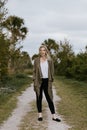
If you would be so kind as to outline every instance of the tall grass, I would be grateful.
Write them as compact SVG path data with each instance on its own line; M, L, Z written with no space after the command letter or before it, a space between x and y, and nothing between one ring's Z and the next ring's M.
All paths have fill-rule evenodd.
M63 115L66 120L66 121L73 127L69 129L72 130L87 130L87 84L83 82L80 82L75 80L69 79L64 78L66 77L56 77L55 79L55 83L54 83L56 87L57 93L61 98L62 99L58 105L58 112L62 115Z

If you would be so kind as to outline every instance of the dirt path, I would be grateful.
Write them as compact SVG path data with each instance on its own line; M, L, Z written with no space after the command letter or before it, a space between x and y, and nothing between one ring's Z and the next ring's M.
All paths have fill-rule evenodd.
M27 113L27 112L31 111L31 105L28 104L32 102L35 100L35 96L32 85L30 85L32 86L28 88L20 95L22 96L18 96L18 104L16 109L12 112L12 116L8 118L8 120L4 122L2 126L1 125L0 130L19 130L19 127L21 123L21 121L23 118ZM61 118L62 122L58 122L60 123L53 121L52 122L52 118L49 110L47 107L46 111L47 109L47 120L48 126L46 126L46 130L68 130L69 126L67 125L66 124L62 119L61 116L58 115L59 118ZM54 101L56 102L57 100L57 103L60 99L56 94L55 89L53 89L54 97Z
M48 120L48 129L46 130L69 130L67 129L71 127L65 123L60 115L57 113L58 118L62 119L61 120L61 122L57 123L59 122L52 121L52 119L49 109L47 107ZM55 107L56 109L56 101L57 103L61 100L59 96L56 95L56 91L54 86L53 88L53 92L54 98L55 103L54 101Z
M4 122L4 123L0 128L0 130L18 130L18 127L20 124L22 117L24 117L25 114L30 110L29 105L29 103L35 99L36 98L32 95L34 95L33 92L32 87L30 87L26 89L27 90L23 92L21 96L18 96L18 101L17 108L12 112L12 116L8 118L8 120Z

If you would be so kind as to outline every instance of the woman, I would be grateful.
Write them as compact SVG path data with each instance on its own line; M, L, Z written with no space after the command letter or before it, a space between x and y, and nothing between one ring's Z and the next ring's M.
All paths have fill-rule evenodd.
M43 94L42 96L43 92L44 92L46 99L48 103L48 105L52 115L52 120L60 122L60 119L56 118L54 105L53 100L52 86L53 78L54 69L53 62L49 54L49 52L46 46L42 45L41 45L39 49L39 55L34 61L33 77L34 83L34 90L36 93L36 101L38 113L38 120L41 121L43 120L42 113L42 100Z

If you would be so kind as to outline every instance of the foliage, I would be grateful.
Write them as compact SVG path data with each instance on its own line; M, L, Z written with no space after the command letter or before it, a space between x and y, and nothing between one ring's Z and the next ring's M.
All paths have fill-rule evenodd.
M68 69L68 71L69 75L70 75L76 79L79 80L87 81L87 55L86 50L84 53L82 52L78 54L77 55L74 59L72 64L71 68Z
M70 78L74 78L78 80L80 80L87 81L87 45L85 48L85 52L82 52L76 55L75 54L73 51L72 47L67 39L63 40L65 41L56 42L56 41L52 39L47 39L49 40L45 40L42 44L47 46L47 47L50 52L50 54L54 61L55 74L58 75L66 76L66 77ZM32 56L32 60L33 59L39 55L36 54Z
M56 42L56 41L52 39L47 39L49 40L45 40L44 43L41 44L46 45L51 54L55 54L54 55L58 53L59 46Z
M20 46L20 42L25 39L28 31L27 27L25 27L24 19L21 18L16 16L10 16L6 17L7 11L6 7L5 9L5 5L7 1L8 0L1 0L0 3L0 83L4 85L7 82L5 82L8 76L8 72L10 74L14 73L18 73L19 71L19 74L22 70L22 72L26 69L31 68L32 66L31 60L29 54L26 52L21 52L21 50L22 46Z
M15 66L17 59L17 57L20 57L20 50L22 47L21 45L18 49L17 44L21 42L21 40L23 40L26 36L28 31L26 27L24 25L24 20L22 18L15 16L10 16L8 17L7 18L3 23L3 25L2 23L3 27L7 30L7 35L8 33L7 37L10 39L10 49L9 47L10 51L10 61L9 66L11 71L12 69L13 73L15 70ZM10 36L9 34L10 33Z
M9 40L5 40L5 36L3 35L4 34L0 35L0 80L3 82L8 73L8 67L9 53Z
M26 52L23 51L21 53L19 49L16 49L15 52L13 53L13 55L12 55L12 60L11 61L13 62L10 64L11 66L10 67L15 69L13 71L16 73L16 72L23 72L25 69L28 69L32 67L32 63L31 63L31 60L29 54ZM14 63L12 64L12 63Z
M34 54L32 57L32 61L33 60L37 57L38 57L38 54Z
M57 55L57 62L56 60L58 68L57 73L61 75L66 75L67 70L70 66L71 68L73 57L74 59L74 53L72 49L72 47L66 39L64 42L60 41L59 50L58 54Z
M23 40L25 38L28 31L26 27L24 25L24 20L22 18L15 16L10 16L2 23L4 24L2 24L4 28L5 28L9 31L11 36L10 35L11 43L15 43L14 44L19 40Z

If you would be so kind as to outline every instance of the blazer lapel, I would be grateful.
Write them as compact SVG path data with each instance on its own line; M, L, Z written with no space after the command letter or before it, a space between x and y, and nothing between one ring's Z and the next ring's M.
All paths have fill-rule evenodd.
M38 58L38 66L40 75L41 79L43 77L42 74L40 64L40 58Z
M50 81L51 78L50 75L51 77L50 72L50 61L48 59L48 76Z

